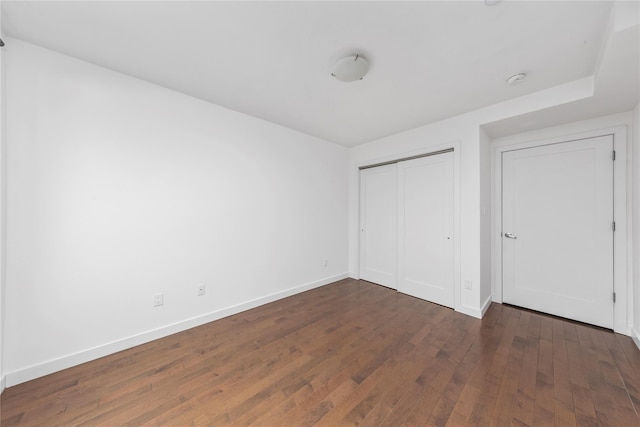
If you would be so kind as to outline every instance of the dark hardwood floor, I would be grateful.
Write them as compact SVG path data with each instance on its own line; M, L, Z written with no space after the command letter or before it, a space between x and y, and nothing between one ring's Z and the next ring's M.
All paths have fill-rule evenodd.
M274 426L343 425L390 426L405 425L588 426L640 426L640 353L630 338L601 329L494 303L481 321L380 286L348 279L7 389L1 396L1 427L32 425L241 425Z

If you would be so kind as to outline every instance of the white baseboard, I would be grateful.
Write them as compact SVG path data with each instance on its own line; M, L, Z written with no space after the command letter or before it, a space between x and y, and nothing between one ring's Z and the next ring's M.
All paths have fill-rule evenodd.
M76 353L8 373L2 380L2 389L5 385L9 387L65 369L84 363L139 345L226 317L281 299L347 278L348 273L329 277L245 302L237 305L218 310L156 329L108 343Z
M463 305L456 307L456 311L476 318L481 319L489 308L492 301L492 296L490 295L483 303L480 308L480 309Z
M0 379L0 394L5 390L6 386L6 378L3 374Z
M634 329L636 328L630 328L630 335L637 347L640 351L640 333L639 333Z
M455 308L455 311L459 312L466 315L474 317L480 319L481 317L481 311L475 308L473 308L466 306L460 306Z
M481 318L485 315L490 306L493 301L493 298L491 294L483 303L481 309Z

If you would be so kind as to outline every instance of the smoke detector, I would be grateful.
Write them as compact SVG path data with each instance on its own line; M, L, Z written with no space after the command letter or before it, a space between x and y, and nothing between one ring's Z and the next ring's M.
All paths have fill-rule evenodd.
M526 73L519 73L511 76L506 80L507 84L512 86L521 83L526 77Z

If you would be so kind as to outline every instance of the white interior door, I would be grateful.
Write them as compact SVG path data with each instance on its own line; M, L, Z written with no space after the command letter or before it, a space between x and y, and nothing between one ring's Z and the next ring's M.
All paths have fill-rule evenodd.
M360 278L369 281L395 289L397 288L397 267L396 263L397 233L397 225L396 196L397 192L396 165L392 164L360 170Z
M454 307L453 204L453 153L446 153L398 163L398 291L449 307Z
M506 152L502 154L503 216L502 232L503 268L503 300L508 303L608 328L613 327L613 179L613 136L599 137Z

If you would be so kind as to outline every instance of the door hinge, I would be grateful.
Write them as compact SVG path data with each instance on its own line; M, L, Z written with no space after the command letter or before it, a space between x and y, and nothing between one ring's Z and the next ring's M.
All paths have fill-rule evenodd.
M617 302L616 301L616 294L614 291L612 295L613 295L613 303Z
M612 160L615 161L616 159L616 152L614 149L612 152Z
M616 224L614 220L612 223L612 231L615 232L616 230Z

